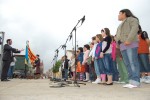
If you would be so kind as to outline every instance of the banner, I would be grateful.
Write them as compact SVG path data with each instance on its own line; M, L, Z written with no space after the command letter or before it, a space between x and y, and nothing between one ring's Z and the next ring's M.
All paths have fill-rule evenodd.
M30 60L31 63L32 65L37 58L36 55L32 52L29 46L29 41L26 42L26 46L25 59L25 64L28 64Z

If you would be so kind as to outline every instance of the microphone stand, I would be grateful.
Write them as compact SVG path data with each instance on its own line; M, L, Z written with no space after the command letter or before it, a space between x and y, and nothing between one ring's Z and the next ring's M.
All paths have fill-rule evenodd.
M74 86L80 87L80 85L78 84L82 84L87 85L84 83L80 83L77 82L76 73L77 61L77 59L76 48L77 50L76 45L76 33L78 24L83 20L81 18L77 23L73 29L71 33L71 35L74 30L75 32L75 41L74 39L75 43L75 75ZM82 26L83 21L81 24ZM85 16L84 17L85 19Z
M74 83L73 81L74 86L80 87L80 85L78 84L82 84L87 85L85 83L78 83L76 77L76 69L77 65L77 61L76 57L77 59L76 48L77 50L76 43L76 34L77 28L79 28L83 23L85 19L85 16L79 20L78 21L77 23L72 30L68 38L67 39L65 44L60 46L56 51L61 47L64 49L65 49L65 61L66 59L66 44L69 38L70 38L71 41L73 31L75 31L75 41L74 39L75 43L75 54L74 52L75 58L75 78ZM79 27L77 27L80 22L82 23L81 24ZM62 84L58 84L62 86L64 83L60 83ZM49 86L52 87L56 87L54 86ZM83 22L81 22L81 21L82 21ZM65 84L66 86L66 83Z

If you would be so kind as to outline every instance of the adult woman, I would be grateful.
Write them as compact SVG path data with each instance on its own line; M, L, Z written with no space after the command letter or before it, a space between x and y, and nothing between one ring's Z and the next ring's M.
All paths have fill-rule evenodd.
M138 54L138 40L137 35L139 28L138 29L139 22L138 18L134 16L130 10L128 9L124 9L120 11L118 18L119 21L123 21L122 22L119 26L117 30L116 36L116 40L120 48L123 58L124 61L128 71L129 75L129 84L124 85L123 87L128 88L134 88L140 86L140 73L139 69Z

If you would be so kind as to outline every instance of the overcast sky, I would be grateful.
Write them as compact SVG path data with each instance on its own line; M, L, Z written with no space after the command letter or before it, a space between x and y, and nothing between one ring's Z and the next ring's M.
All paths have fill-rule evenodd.
M141 25L144 30L148 32L150 38L150 0L0 0L0 31L5 31L5 40L10 38L14 41L12 46L19 49L24 48L25 50L26 42L29 39L31 49L35 54L39 54L44 63L45 71L51 67L51 62L54 56L56 50L60 45L64 44L71 31L78 21L80 19L85 15L85 21L81 27L77 29L77 36L78 46L82 46L85 44L90 42L92 36L94 36L99 33L102 28L108 27L113 35L116 33L117 26L121 23L117 19L120 10L126 8L130 9L139 19ZM67 45L67 49L73 49L72 41L68 41ZM59 57L64 56L64 51L60 48ZM20 53L25 55L25 52Z

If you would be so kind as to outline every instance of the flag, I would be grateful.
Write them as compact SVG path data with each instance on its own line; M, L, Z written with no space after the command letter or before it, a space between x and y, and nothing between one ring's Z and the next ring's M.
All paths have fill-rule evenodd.
M26 46L25 59L25 64L28 64L30 60L31 64L33 64L33 63L37 58L35 54L34 56L34 54L31 50L29 46L29 41L27 41Z

